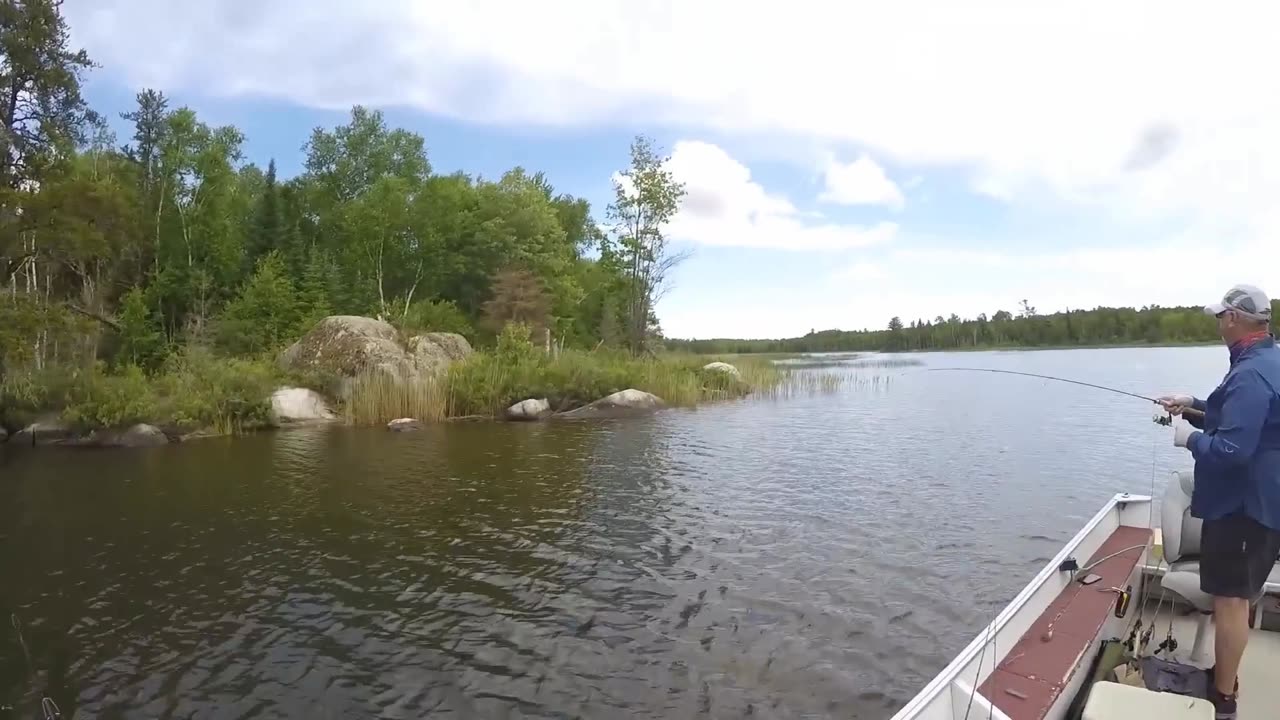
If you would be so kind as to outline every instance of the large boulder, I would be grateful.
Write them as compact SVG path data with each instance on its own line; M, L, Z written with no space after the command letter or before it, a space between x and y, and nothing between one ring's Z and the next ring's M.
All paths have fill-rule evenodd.
M716 361L705 365L702 369L703 371L728 373L734 377L740 377L740 372L736 367L728 363Z
M407 377L414 369L400 343L396 329L384 321L358 316L330 316L321 320L305 335L282 353L279 359L280 365L286 370L302 372L316 372L333 377L350 378L363 373L381 371L396 377Z
M411 338L408 349L401 345L399 335L395 328L383 321L359 316L331 316L323 319L305 335L280 355L279 363L285 370L341 379L339 391L344 397L349 390L349 381L356 376L378 372L397 380L412 380L447 367L450 363L471 353L470 346L462 336L448 333L432 333Z
M557 417L569 419L580 419L623 416L644 413L662 408L666 405L661 398L646 392L634 389L627 389L612 394L578 409L561 414Z
M506 420L517 421L533 421L541 419L552 412L548 399L528 399L515 404L507 409L505 414Z
M305 388L283 387L271 394L271 416L274 423L281 424L330 421L337 419L325 399L317 392Z
M453 362L464 359L472 354L473 350L466 338L458 334L437 332L414 336L407 343L407 350L417 370L424 373L437 373L444 370Z

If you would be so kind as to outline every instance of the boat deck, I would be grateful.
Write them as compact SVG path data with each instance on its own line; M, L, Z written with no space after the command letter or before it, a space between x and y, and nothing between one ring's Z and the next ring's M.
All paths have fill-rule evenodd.
M1240 691L1238 700L1239 720L1273 720L1280 715L1280 633L1257 629L1252 632L1239 676ZM1196 629L1196 615L1187 615L1184 607L1170 608L1168 601L1157 617L1157 633L1151 644L1155 645L1163 638L1171 618L1173 622L1173 631L1179 646L1174 658L1185 663L1190 653ZM1212 629L1206 641L1207 655L1212 659Z

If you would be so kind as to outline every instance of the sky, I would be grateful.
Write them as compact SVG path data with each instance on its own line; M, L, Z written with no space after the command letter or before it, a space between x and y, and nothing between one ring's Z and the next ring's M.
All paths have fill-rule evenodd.
M1015 310L1024 298L1041 312L1111 305L1202 305L1243 281L1280 293L1280 49L1265 2L955 0L577 0L440 2L432 0L65 0L73 38L99 65L85 91L94 107L113 116L130 108L137 90L154 86L213 124L234 123L247 133L246 159L263 165L274 157L283 175L298 173L310 129L341 124L355 103L380 108L392 124L423 134L434 169L493 177L516 165L544 171L558 190L588 198L601 224L632 137L643 132L662 146L687 194L667 232L675 249L691 251L656 310L668 337L786 337L824 329L883 328L894 315L906 320Z

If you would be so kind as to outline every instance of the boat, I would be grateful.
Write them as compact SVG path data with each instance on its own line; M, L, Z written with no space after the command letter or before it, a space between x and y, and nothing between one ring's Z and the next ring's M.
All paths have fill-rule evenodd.
M893 720L1120 720L1214 719L1213 705L1202 697L1209 678L1202 670L1213 665L1211 599L1199 591L1198 559L1200 523L1189 515L1192 473L1174 473L1162 498L1124 493L1113 496L956 657L893 716ZM1250 639L1239 674L1238 717L1242 720L1262 720L1280 717L1280 604L1280 572L1275 567L1252 610Z

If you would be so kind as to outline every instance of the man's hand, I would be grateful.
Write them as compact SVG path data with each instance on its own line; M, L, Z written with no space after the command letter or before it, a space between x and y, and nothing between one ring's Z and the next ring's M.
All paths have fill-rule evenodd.
M1190 437L1197 432L1191 425L1184 421L1180 420L1174 424L1174 445L1178 447L1187 448Z
M1184 410L1192 408L1195 402L1195 397L1185 394L1174 394L1160 397L1157 402L1167 410L1171 415L1178 416L1182 414Z

